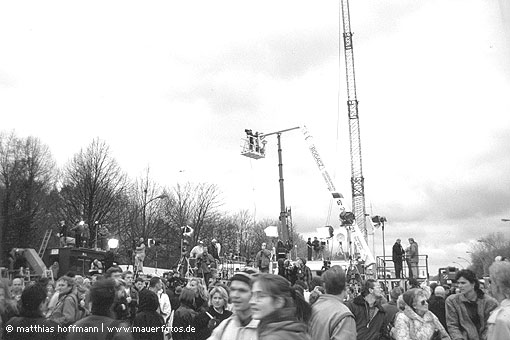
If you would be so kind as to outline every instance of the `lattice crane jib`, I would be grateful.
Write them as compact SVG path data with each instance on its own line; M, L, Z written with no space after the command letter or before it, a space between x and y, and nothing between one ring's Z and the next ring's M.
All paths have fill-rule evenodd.
M351 177L352 205L357 224L365 239L367 239L367 231L365 217L366 212L365 207L364 182L362 171L361 143L360 132L358 108L358 102L356 93L356 89L352 33L350 25L350 21L349 0L341 0L341 14L343 26L343 36L345 60L347 89L347 100L349 124L351 165Z

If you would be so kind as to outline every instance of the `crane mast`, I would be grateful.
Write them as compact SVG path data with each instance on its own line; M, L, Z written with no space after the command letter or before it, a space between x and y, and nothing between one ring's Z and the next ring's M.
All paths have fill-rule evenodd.
M341 0L341 7L343 27L343 36L345 59L347 90L347 100L349 124L350 144L351 170L352 207L356 222L366 241L367 238L366 217L364 187L364 178L362 172L362 162L358 104L356 92L354 61L352 34L350 24L350 19L349 4L348 0Z

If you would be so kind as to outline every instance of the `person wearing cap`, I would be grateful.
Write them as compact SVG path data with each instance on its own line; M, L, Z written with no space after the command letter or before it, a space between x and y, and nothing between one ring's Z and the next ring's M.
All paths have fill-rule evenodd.
M402 277L402 264L405 254L405 252L401 244L401 240L397 239L392 249L392 260L394 264L396 277L398 279Z
M414 238L409 238L409 245L410 243L409 250L409 259L410 269L413 278L418 278L419 276L418 268L419 260L419 255L418 246L417 242L415 242Z
M233 315L220 323L213 331L211 337L207 338L210 340L230 340L234 339L239 340L245 340L258 339L257 330L259 321L252 318L252 311L250 306L250 302L252 295L252 279L251 275L245 272L237 272L230 280L230 298L233 305Z
M450 337L435 315L428 310L427 296L424 290L415 288L409 290L402 295L404 304L404 312L396 314L395 325L391 332L394 339L405 339L426 340L433 339L450 340Z

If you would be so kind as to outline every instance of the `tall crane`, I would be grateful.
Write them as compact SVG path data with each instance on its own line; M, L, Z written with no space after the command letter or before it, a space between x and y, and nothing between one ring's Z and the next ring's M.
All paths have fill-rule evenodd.
M343 27L343 36L345 59L347 90L347 100L349 124L350 144L351 168L352 207L355 217L356 223L361 231L365 239L367 239L365 200L364 187L364 178L362 172L362 162L358 104L356 93L353 45L350 23L349 0L341 0L341 7Z
M348 222L346 216L352 215L352 213L346 211L346 209L343 205L343 200L344 196L336 190L335 186L317 149L313 141L313 137L305 125L301 129L309 149L320 171L328 189L340 212L340 218L342 221L342 225L347 229L349 248L349 253L354 255L354 250L353 246L355 246L361 257L366 267L375 264L375 259L362 233L359 228L358 224L353 221Z

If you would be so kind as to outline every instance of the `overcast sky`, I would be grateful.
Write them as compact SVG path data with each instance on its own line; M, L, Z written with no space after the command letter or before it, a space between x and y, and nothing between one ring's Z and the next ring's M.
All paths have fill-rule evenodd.
M344 65L338 1L215 1L43 1L0 1L0 130L14 130L21 136L35 135L50 147L60 167L96 136L106 141L123 169L133 178L140 176L148 165L155 180L165 187L184 181L215 183L221 188L225 211L251 210L257 220L279 217L278 167L276 137L267 137L267 158L254 161L239 154L245 128L266 133L306 124L340 192L350 198L350 164ZM491 232L510 232L510 225L499 220L510 217L510 3L505 0L392 0L388 1L351 1L351 15L359 108L367 212L387 217L386 244L387 254L396 238L415 237L423 254L430 255L431 275L439 266L465 264L470 243ZM296 230L309 237L316 227L337 223L337 211L329 215L330 197L299 130L282 134L286 205L291 207ZM381 231L376 231L376 256L382 253Z

